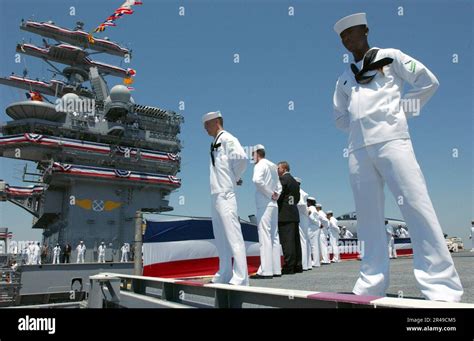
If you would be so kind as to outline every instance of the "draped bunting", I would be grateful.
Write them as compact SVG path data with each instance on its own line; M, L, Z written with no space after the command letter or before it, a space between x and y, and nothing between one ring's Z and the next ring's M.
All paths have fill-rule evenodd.
M125 178L130 177L131 173L131 171L130 171L115 169L115 174L119 177Z
M163 175L161 174L138 172L125 170L88 166L63 164L55 161L52 167L52 171L56 173L67 173L71 175L92 177L96 178L121 179L124 181L132 181L141 182L170 185L174 187L180 187L181 183L180 179L174 176Z
M142 159L174 163L179 162L179 155L177 154L170 153L124 146L113 146L101 143L65 138L32 133L24 133L24 134L1 136L0 139L0 147L6 145L30 143L34 143L42 145L55 146L77 150L104 154L115 153L123 155L129 150L130 156L139 157Z
M39 142L43 137L43 135L39 134L29 133L25 133L24 135L27 140L34 142Z
M15 196L31 196L37 194L41 194L44 192L45 188L44 186L38 185L23 187L25 186L10 186L9 184L5 184L5 192L10 195Z

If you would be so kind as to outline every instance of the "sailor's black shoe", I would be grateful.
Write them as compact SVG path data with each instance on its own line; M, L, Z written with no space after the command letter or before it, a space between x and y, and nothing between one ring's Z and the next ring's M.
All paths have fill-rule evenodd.
M272 276L265 276L257 274L254 275L249 277L251 278L249 279L271 279L274 277Z

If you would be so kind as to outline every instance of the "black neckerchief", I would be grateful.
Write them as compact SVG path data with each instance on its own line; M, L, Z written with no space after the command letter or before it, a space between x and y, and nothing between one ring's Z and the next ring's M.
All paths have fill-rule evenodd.
M351 63L351 69L355 76L357 83L362 84L366 84L370 83L376 74L369 76L363 76L366 72L375 70L380 69L385 66L391 64L394 60L391 58L384 58L374 62L372 61L375 59L379 49L372 48L374 49L369 50L364 57L361 71L355 64Z
M212 165L215 166L215 158L213 152L218 149L221 145L221 143L217 143L217 142L219 138L225 131L221 131L216 137L212 144L211 142L210 154L211 156Z

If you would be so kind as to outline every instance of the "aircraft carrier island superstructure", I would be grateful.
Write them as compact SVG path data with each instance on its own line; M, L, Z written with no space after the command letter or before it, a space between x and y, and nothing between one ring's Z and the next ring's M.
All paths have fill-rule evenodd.
M1 84L27 90L28 100L13 103L6 108L6 113L12 120L1 126L0 151L2 157L32 161L37 165L37 183L32 186L15 186L0 182L0 200L9 201L25 209L35 217L33 228L43 230L43 242L50 245L70 243L74 249L82 239L89 251L95 250L102 241L112 250L113 262L121 257L118 251L124 242L132 243L134 238L134 217L137 210L159 212L170 211L169 194L180 186L180 179L176 177L180 167L180 141L178 137L183 118L180 114L155 107L135 103L127 85L131 85L136 71L93 60L98 52L128 58L132 52L107 39L95 38L83 30L81 23L73 30L60 27L51 22L22 21L20 29L51 39L52 45L44 37L42 46L26 43L16 45L17 53L40 58L52 68L55 74L63 78L44 81L27 77L27 73L0 78ZM116 85L109 89L104 76L122 77L125 85ZM94 261L94 252L86 252L86 261Z

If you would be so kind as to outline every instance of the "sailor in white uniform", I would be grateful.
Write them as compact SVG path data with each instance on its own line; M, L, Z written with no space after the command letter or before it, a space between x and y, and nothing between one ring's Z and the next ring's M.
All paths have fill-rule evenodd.
M129 244L125 242L121 248L121 262L128 262Z
M84 263L84 259L86 248L86 247L83 241L80 241L80 244L76 247L77 253L77 258L76 263Z
M104 242L101 242L101 244L98 248L98 263L105 263L105 256L106 246Z
M33 251L33 264L41 264L41 249L39 241L38 243L33 245L34 246Z
M248 158L238 139L223 129L223 119L221 113L218 111L205 114L202 119L206 132L215 139L211 145L210 179L211 201L213 229L216 245L219 257L219 270L212 279L213 283L227 283L235 285L249 285L245 245L237 211L237 204L235 190L235 186L242 183L241 177L247 166ZM234 261L232 267L232 257Z
M312 259L312 267L321 267L320 244L320 230L321 223L315 206L316 204L316 199L313 197L307 197L308 214L309 224L308 223L311 249Z
M330 240L331 250L332 248L333 257L331 261L336 263L340 261L339 246L339 238L340 230L339 228L337 219L333 216L333 211L329 211L325 214L327 214L327 218L329 222L329 226L328 228Z
M346 226L342 226L341 229L340 235L340 239L352 239L354 236L352 232L348 230ZM353 247L350 242L343 242L343 249L342 247L343 252L347 254L352 253L354 252Z
M391 259L396 259L397 257L397 253L395 248L394 237L395 235L393 227L388 222L386 219L385 223L385 227L387 239L388 252L390 260Z
M58 242L55 247L53 249L53 264L58 264L60 263L60 259L59 259L61 251L61 248Z
M300 241L302 252L302 266L304 271L312 269L311 248L311 243L309 233L309 219L308 208L307 203L308 195L301 187L302 178L295 177L295 179L300 185L300 199L297 205L299 213L300 222L299 223Z
M276 165L265 158L265 147L259 144L254 147L253 155L253 159L255 163L252 180L256 187L256 194L255 192L257 214L259 242L260 244L260 256L261 264L256 275L251 278L271 278L274 276L281 276L281 249L278 232L278 208L277 201L282 190L282 187L279 178Z
M342 239L348 239L353 238L353 234L352 232L348 230L346 226L342 226L341 228L341 232L340 237Z
M320 223L320 242L319 246L322 260L321 261L322 264L330 264L329 252L328 247L328 235L329 221L327 218L326 214L322 209L322 205L320 204L316 204L316 208L318 216Z
M335 24L334 28L346 49L354 55L355 63L338 78L333 99L335 121L338 128L349 133L349 168L358 221L358 238L366 245L359 278L353 290L354 294L384 295L389 285L389 260L387 256L385 232L383 228L384 216L384 184L386 183L397 200L404 199L400 208L410 230L414 254L415 277L423 295L429 300L459 301L463 293L463 288L444 240L442 231L429 196L424 178L413 151L407 124L407 119L418 115L421 108L435 92L439 84L435 76L420 62L396 49L369 48L367 37L369 32L365 13L357 13L341 19ZM405 81L413 87L402 96Z
M397 234L396 232L398 238L409 238L409 234L407 230L408 229L406 229L401 225L400 224L397 230Z
M30 242L28 246L27 252L28 260L27 264L31 265L34 264L34 258L35 250L35 246L33 242Z

